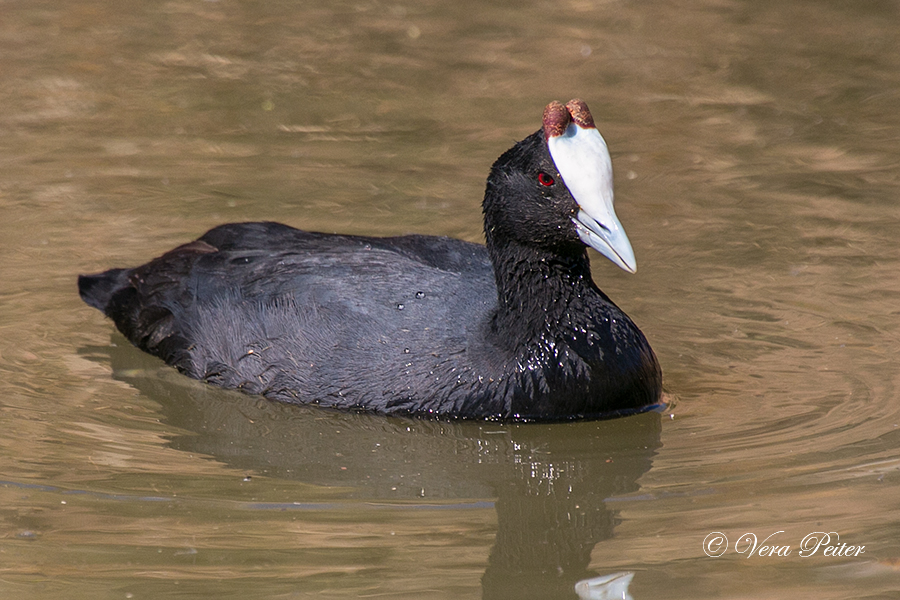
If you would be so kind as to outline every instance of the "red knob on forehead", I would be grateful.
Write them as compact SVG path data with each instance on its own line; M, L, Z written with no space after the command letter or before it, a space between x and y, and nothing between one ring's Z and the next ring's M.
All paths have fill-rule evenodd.
M573 121L583 128L595 128L595 124L589 109L585 102L580 99L572 99L567 103L565 107L570 114Z
M571 119L569 112L566 107L559 102L553 101L545 108L543 116L543 128L545 139L548 139L562 135L565 131Z

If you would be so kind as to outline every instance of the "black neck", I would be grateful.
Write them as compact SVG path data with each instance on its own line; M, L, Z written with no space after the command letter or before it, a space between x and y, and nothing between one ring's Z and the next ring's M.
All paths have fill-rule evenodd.
M553 252L507 240L498 240L488 237L487 246L493 264L498 295L498 311L494 318L495 331L511 337L506 341L513 345L527 345L551 332L560 333L573 325L572 321L584 317L583 304L598 291L592 280L586 248L582 247ZM582 306L574 311L573 303Z

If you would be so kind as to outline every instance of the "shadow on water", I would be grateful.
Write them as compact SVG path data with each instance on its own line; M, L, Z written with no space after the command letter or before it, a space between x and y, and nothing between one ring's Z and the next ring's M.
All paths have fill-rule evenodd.
M496 537L482 581L484 599L563 598L627 598L631 573L608 575L588 569L594 545L612 536L617 520L616 511L607 506L607 499L639 490L638 479L648 471L660 443L660 414L653 412L607 421L547 425L413 420L337 412L311 407L285 405L211 387L185 378L133 348L116 334L113 348L84 350L99 360L111 360L115 378L129 383L161 405L167 423L191 433L171 438L172 447L186 452L204 454L246 472L334 488L336 498L409 504L467 502L492 499L497 515Z

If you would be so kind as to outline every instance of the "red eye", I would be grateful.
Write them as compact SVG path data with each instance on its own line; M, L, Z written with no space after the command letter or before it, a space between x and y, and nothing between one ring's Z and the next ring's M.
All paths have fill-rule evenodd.
M538 180L541 185L546 186L552 186L555 182L554 178L543 171L538 174Z

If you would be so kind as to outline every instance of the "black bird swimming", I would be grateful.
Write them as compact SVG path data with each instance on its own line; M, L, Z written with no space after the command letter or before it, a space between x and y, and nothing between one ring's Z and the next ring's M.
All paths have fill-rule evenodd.
M485 246L443 237L417 235L383 238L312 233L271 222L224 224L144 265L79 277L79 293L86 303L104 312L133 344L197 379L281 401L398 415L530 421L559 421L608 417L648 409L660 402L662 375L657 359L641 331L593 282L586 247L591 246L629 273L637 269L632 247L614 211L611 159L585 102L573 99L566 106L554 101L544 110L543 128L514 145L495 162L489 174L483 203Z

